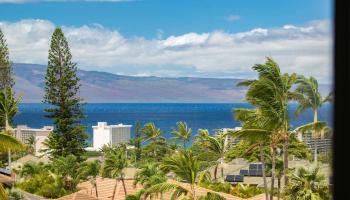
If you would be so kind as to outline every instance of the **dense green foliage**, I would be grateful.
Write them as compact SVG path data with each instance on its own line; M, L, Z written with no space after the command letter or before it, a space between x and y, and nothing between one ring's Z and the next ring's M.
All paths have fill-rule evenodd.
M74 155L69 155L66 157L60 157L53 160L47 164L30 162L23 165L23 166L19 171L20 178L17 184L18 187L28 192L49 198L55 198L63 196L76 191L76 187L78 183L85 180L90 180L93 184L93 182L99 173L99 162L97 161L79 163L77 159Z
M47 117L52 118L55 126L53 131L50 135L47 142L48 150L52 158L56 158L62 156L66 156L72 154L76 156L80 161L86 144L87 135L84 127L80 125L80 120L84 117L82 109L82 100L78 95L80 87L76 64L72 62L72 56L66 39L61 29L60 28L56 28L52 36L48 59L48 65L45 80L45 93L43 102L52 105L44 110L48 113Z
M330 189L326 181L324 176L320 174L319 167L314 166L309 169L303 167L299 168L292 174L291 178L291 182L286 189L286 195L285 199L290 200L324 200L331 199Z
M43 171L39 173L32 175L30 179L26 179L22 182L18 183L17 186L18 187L28 192L49 198L55 198L60 197L69 193L68 191L64 189L64 184L60 176L57 175L49 171Z
M9 57L9 51L7 46L6 39L1 29L0 30L0 90L3 90L8 88L12 88L13 84L14 86L14 81L12 76L12 72L11 63Z

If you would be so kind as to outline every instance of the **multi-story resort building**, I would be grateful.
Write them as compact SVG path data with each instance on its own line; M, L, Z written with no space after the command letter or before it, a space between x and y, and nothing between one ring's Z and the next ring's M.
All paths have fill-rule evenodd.
M297 135L297 137L299 141L303 141L313 152L315 147L315 141L317 144L317 148L318 152L324 153L330 151L332 147L332 139L328 138L327 138L323 136L319 138L312 138L312 133L310 132L298 132ZM321 135L323 135L322 133Z
M45 127L39 129L37 128L31 128L25 125L18 125L15 129L15 134L16 138L25 144L32 145L33 145L35 155L38 156L42 155L41 151L45 149L46 147L44 144L44 142L52 131L53 130L53 126L43 126ZM30 140L33 140L34 144L30 144Z
M122 143L128 143L131 137L131 125L117 124L119 125L107 125L107 122L98 122L97 126L92 126L93 130L93 149L96 150L100 149L104 145L116 145Z
M315 147L315 142L317 142L317 148L318 152L324 153L329 151L332 147L332 140L329 138L323 137L316 139L312 138L312 136L311 132L297 132L296 135L298 140L304 142L313 152ZM231 147L237 144L240 140L240 138L234 138L230 135L226 135L225 140L225 146L230 147ZM234 132L242 129L242 127L235 127L233 128L225 128L217 129L215 130L216 134L225 134L229 132L230 131Z
M217 134L225 134L226 136L225 135L225 140L224 145L228 148L233 146L237 144L238 142L239 144L240 139L239 137L235 138L229 135L226 134L230 131L233 132L243 129L241 128L243 127L235 127L233 128L226 128L216 129L215 132Z

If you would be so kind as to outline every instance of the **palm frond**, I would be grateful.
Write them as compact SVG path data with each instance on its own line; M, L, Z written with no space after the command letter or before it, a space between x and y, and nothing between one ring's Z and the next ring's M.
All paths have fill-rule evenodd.
M164 171L164 172L168 172L170 171L176 174L177 177L188 183L193 184L197 181L196 180L198 173L200 165L200 163L197 157L193 155L192 151L187 150L183 150L178 152L170 157L167 157L163 159L163 161L160 166L160 169Z
M239 86L249 86L256 80L245 80L240 82L236 85Z
M293 132L302 132L315 130L317 131L321 131L327 127L327 123L322 121L318 121L316 122L312 122L301 126L296 128Z
M239 137L243 139L246 138L256 138L265 137L272 134L273 132L269 130L261 129L252 129L246 128L248 129L243 129L232 133L231 136L235 137Z
M182 195L187 195L188 192L190 192L186 189L178 185L171 183L170 183L164 182L166 183L161 183L154 185L146 190L145 193L149 195L153 194L157 194L161 193L170 192L172 191L173 193L172 200L174 196L175 199L177 199L175 197L178 197Z
M227 199L223 197L217 193L213 192L207 192L206 196L203 198L206 200L224 200Z
M4 188L2 183L0 183L0 199L7 199L8 198L7 193L5 189L6 188Z
M207 183L211 181L212 180L211 173L207 170L203 170L205 171L200 172L198 176L197 181L198 184Z
M12 136L8 134L7 134L3 131L4 132L0 132L0 152L2 152L6 151L10 149L11 150L17 151L18 150L22 150L24 147L24 145L18 140Z

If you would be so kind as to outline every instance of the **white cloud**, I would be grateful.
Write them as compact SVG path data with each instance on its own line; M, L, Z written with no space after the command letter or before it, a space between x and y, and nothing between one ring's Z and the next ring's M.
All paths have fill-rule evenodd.
M238 15L228 15L230 16L226 17L226 20L229 21L233 22L236 21L240 20L242 18Z
M251 78L256 75L251 69L252 64L264 62L266 56L271 56L277 60L284 72L295 72L315 76L322 82L330 82L332 75L332 49L330 25L328 21L312 21L302 26L290 25L273 28L258 28L244 32L233 33L221 31L216 31L205 33L191 33L163 38L146 39L142 37L125 37L116 30L111 30L97 24L78 27L62 27L70 44L73 57L80 69L91 69L131 75L137 75L144 74L160 76L195 76L218 77L234 77ZM47 52L49 47L50 37L55 27L52 22L44 20L23 20L15 22L0 22L0 27L6 36L10 50L10 57L15 62L38 63L45 64L47 60Z

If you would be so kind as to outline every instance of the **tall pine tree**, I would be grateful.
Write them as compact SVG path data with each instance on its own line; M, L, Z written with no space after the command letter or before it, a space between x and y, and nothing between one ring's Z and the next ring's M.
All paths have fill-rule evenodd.
M72 154L78 157L78 159L82 159L81 157L84 152L84 147L86 144L87 135L84 127L80 123L81 119L84 118L82 107L82 100L78 95L80 86L79 79L77 75L77 70L76 63L72 63L72 56L66 39L61 29L60 28L56 28L52 36L48 59L48 65L45 80L45 89L44 102L52 105L44 110L48 113L47 117L54 119L54 131L50 134L45 144L49 147L48 152L53 159L61 156L65 156Z
M6 41L5 37L1 29L0 30L0 95L2 100L7 100L6 105L13 104L16 98L12 98L10 102L8 97L13 97L14 95L13 91L12 90L12 86L14 85L14 81L12 77L12 70L11 63L9 59L9 52ZM7 112L8 109L5 106L5 102L0 102L0 116L6 116L6 118L4 117L0 117L0 130L5 129L6 125L6 121L11 124L13 118L16 113L17 112Z
M14 79L13 81L12 74L11 63L9 59L9 52L6 41L5 37L1 29L0 30L0 90L11 88L14 84Z

